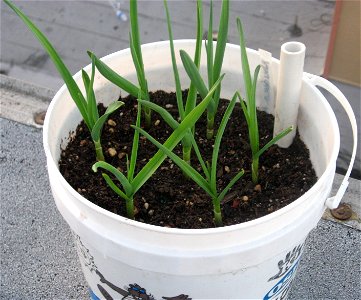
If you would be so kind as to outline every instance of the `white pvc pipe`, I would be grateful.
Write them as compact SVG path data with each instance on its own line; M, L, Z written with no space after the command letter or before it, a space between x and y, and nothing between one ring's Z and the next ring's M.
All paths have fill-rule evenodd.
M275 107L275 113L274 136L290 126L293 126L294 130L277 142L278 146L284 148L288 148L292 143L296 133L297 120L299 104L299 100L301 91L305 52L306 48L304 44L299 42L288 42L281 45L280 64L277 87L277 91Z

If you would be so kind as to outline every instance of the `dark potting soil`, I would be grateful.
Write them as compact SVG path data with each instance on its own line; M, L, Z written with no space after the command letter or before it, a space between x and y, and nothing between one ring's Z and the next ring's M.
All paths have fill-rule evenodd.
M222 190L243 167L245 174L233 187L222 202L223 225L231 225L252 220L273 212L291 203L307 191L315 183L317 179L309 158L309 152L297 133L294 143L286 150L274 145L260 157L259 180L258 185L253 184L251 178L251 153L248 137L248 128L241 107L237 103L223 137L219 155L217 179L218 192ZM212 202L209 196L190 179L186 178L181 171L168 157L156 172L135 195L136 219L138 221L160 226L183 228L207 228L214 227ZM88 130L83 121L77 128L66 148L62 152L59 164L61 173L74 189L93 203L105 209L126 217L125 201L109 188L100 172L94 173L91 168L96 161L94 147ZM102 142L106 162L126 172L126 155L130 155L134 130L129 126L136 123L137 103L133 96L122 99L126 104L111 115L103 129ZM214 139L206 140L206 116L204 115L196 124L196 139L204 159L210 161ZM261 147L272 138L273 124L273 116L258 110L259 135ZM152 117L153 126L146 131L162 143L168 138L172 131L159 115L153 112ZM165 108L176 117L177 111L175 94L158 91L151 94L151 100ZM138 153L138 162L136 174L142 168L158 149L141 135ZM217 129L228 103L228 100L221 100L215 124ZM191 163L201 174L201 168L193 154ZM182 149L178 145L174 151L181 157ZM98 107L102 113L106 110L101 103Z

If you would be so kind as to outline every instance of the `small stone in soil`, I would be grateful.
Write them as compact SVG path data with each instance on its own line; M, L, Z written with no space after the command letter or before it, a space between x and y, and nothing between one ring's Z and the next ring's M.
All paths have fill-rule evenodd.
M115 127L116 126L116 122L114 120L110 119L107 121L108 125Z
M121 152L118 154L118 158L121 159L126 156L126 153L125 152Z
M117 151L113 148L108 148L108 154L112 157L114 157L117 153Z
M262 190L261 186L262 185L258 184L254 187L254 190L257 192L261 192Z

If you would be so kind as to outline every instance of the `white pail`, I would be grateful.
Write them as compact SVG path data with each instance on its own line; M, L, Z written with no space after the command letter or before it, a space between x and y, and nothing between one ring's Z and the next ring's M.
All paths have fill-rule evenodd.
M149 225L127 219L98 207L81 196L67 183L58 170L60 147L65 145L70 133L82 119L66 88L62 87L52 101L47 113L44 126L44 143L51 186L56 205L74 233L81 263L86 279L92 291L92 299L163 299L168 296L172 299L285 299L296 271L307 235L315 227L322 215L326 206L332 207L337 206L345 190L354 157L339 193L334 198L329 198L335 171L340 139L336 118L327 101L315 85L320 85L329 90L344 106L351 120L354 132L354 154L356 147L356 124L352 110L340 91L324 79L304 73L298 123L300 135L310 151L311 159L318 178L317 183L301 197L289 205L264 217L241 224L220 228L192 230L166 228ZM142 49L147 78L150 90L174 90L174 82L168 41L144 45ZM228 44L222 71L227 74L222 83L222 97L230 97L242 86L240 50L238 46ZM136 83L136 76L129 49L106 56L103 60L118 73ZM118 98L120 90L97 73L95 83L97 98L107 104ZM194 53L194 41L182 40L175 42L176 54L182 48L190 54ZM260 62L259 53L248 49L251 71ZM189 82L178 57L181 79L183 83ZM270 66L273 74L277 76L278 60L273 60ZM83 85L80 71L74 77L77 83ZM202 55L202 68L205 74L206 59ZM273 91L276 85L271 82Z

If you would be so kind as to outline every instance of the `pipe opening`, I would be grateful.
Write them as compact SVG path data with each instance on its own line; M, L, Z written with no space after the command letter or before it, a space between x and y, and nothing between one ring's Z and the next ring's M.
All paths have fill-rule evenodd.
M289 54L299 54L305 51L305 46L303 43L297 42L289 42L282 45L283 51Z

